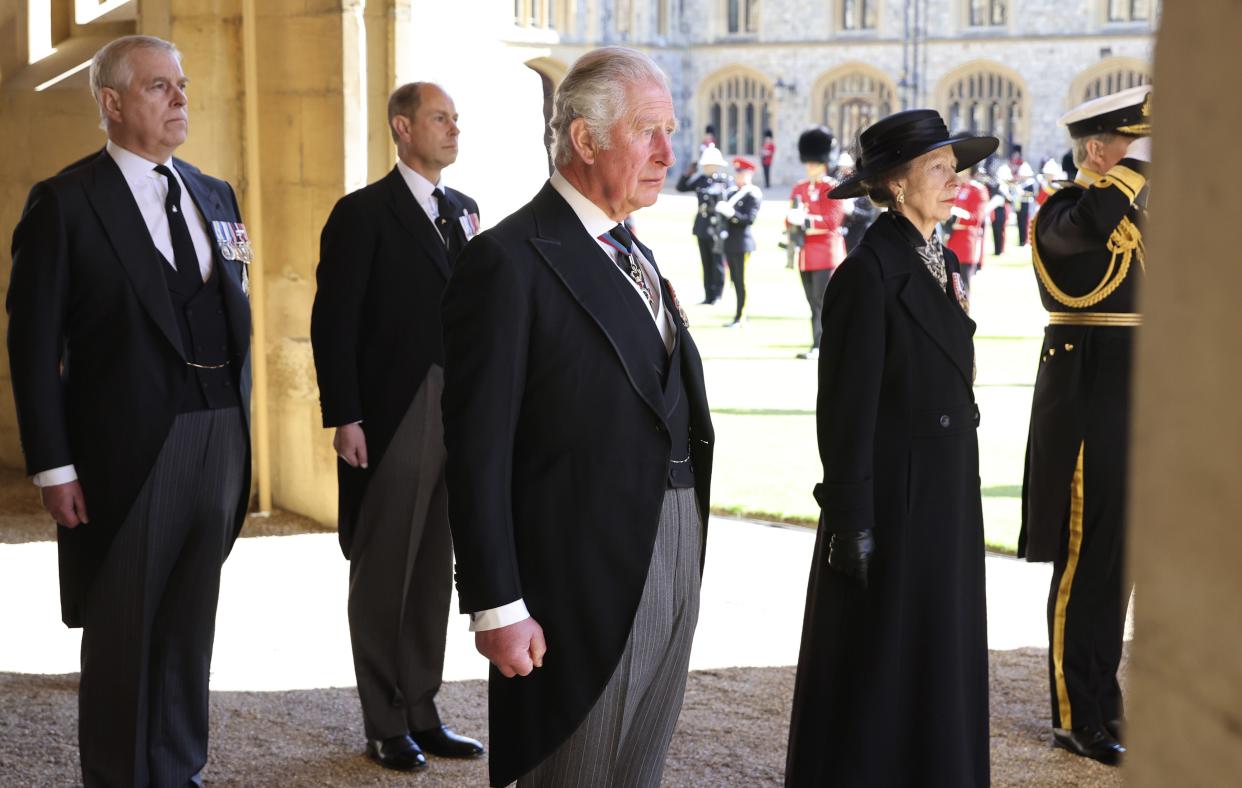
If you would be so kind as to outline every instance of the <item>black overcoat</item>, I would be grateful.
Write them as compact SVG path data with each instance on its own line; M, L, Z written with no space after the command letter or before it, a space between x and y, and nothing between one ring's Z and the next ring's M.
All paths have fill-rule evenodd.
M159 254L122 173L109 154L101 151L87 163L79 162L33 188L13 238L13 267L7 300L10 366L20 434L28 474L74 464L91 521L74 529L58 528L62 616L66 624L79 627L81 602L111 542L146 479L172 426L180 393L190 373ZM225 259L214 245L214 275L221 275L221 289L234 357L230 361L241 398L244 422L249 430L250 358L250 308L243 286L243 263ZM173 162L206 223L242 221L230 184L206 175L180 159ZM241 528L250 493L250 457L248 448L242 492L236 504L234 536Z
M989 783L988 689L983 539L976 431L979 416L972 393L974 324L928 271L915 248L923 242L914 226L901 216L886 212L869 228L861 244L837 270L826 291L816 424L825 479L814 491L822 514L812 565L794 699L786 780L789 786L977 786ZM830 533L872 529L876 546L867 590L827 566ZM957 260L946 250L948 272L958 271Z
M493 666L490 681L490 776L493 785L507 785L538 764L574 731L594 704L619 661L638 606L650 562L669 473L671 445L659 371L648 362L645 348L656 328L652 320L633 320L627 299L640 299L550 183L531 202L470 242L456 266L444 297L445 387L442 401L457 585L463 613L491 609L522 598L545 634L548 650L542 666L526 677L504 679ZM690 408L690 439L697 502L706 528L714 439L698 351L686 326L678 325L683 377ZM667 280L662 280L666 305L674 302Z
M452 264L439 232L415 198L395 166L385 177L340 199L323 228L311 333L324 427L332 428L362 420L367 445L368 468L354 468L338 458L338 535L343 552L348 558L364 493L431 365L444 363L440 303ZM449 228L456 235L454 249L461 249L467 241L460 216L479 213L474 200L448 187L444 192L451 210Z

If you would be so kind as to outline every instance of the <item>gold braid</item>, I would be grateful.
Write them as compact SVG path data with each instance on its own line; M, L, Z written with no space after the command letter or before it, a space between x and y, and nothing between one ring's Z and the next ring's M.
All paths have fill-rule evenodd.
M1056 286L1039 254L1036 232L1038 213L1031 223L1032 256L1037 276L1053 299L1069 308L1078 309L1094 306L1112 294L1126 278L1135 255L1145 271L1144 250L1141 231L1128 217L1123 217L1115 230L1111 233L1107 242L1107 248L1112 254L1109 266L1100 282L1093 290L1082 296L1071 296Z

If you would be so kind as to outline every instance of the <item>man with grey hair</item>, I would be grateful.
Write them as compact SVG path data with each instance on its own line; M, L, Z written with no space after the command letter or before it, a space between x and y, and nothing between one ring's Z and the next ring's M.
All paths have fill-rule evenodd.
M91 85L108 139L106 148L87 162L35 185L14 234L12 275L7 299L11 376L26 466L58 528L62 611L66 625L83 627L79 733L81 766L85 786L196 784L207 757L209 668L222 563L242 523L249 498L250 314L246 272L252 253L231 186L172 156L188 135L186 80L176 47L158 38L127 35L100 49L91 65Z
M473 241L458 262L444 297L445 381L443 404L450 510L462 611L470 614L478 650L490 659L491 784L657 786L682 701L698 603L714 438L699 355L672 287L660 274L653 255L622 223L632 212L655 202L671 165L675 114L666 78L649 58L628 48L601 48L581 56L556 91L553 120L555 173L531 202Z

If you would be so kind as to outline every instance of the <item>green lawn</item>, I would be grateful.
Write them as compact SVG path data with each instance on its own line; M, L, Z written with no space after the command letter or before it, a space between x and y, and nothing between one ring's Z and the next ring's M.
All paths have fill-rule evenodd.
M784 200L766 201L754 230L758 247L747 269L748 321L742 328L723 328L735 309L731 285L726 284L725 298L716 307L698 305L702 295L697 246L689 231L694 208L693 196L668 194L637 216L637 234L655 253L664 273L675 283L703 357L717 438L713 483L713 510L744 515L812 524L818 515L811 491L820 473L815 432L816 364L794 357L810 344L809 312L797 273L785 268L785 252L776 246L781 237ZM1008 551L1016 549L1023 461L1031 393L1044 316L1037 297L1027 249L1017 249L1012 242L1004 257L989 257L974 284L972 314L978 324L976 340L978 374L976 392L982 416L980 429L981 469L986 537L991 548Z

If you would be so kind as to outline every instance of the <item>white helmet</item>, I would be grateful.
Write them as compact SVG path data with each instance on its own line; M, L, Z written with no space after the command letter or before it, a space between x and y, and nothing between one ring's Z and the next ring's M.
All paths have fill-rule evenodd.
M717 166L721 168L726 168L727 164L720 150L715 145L708 145L702 152L697 167L702 168L706 166Z

